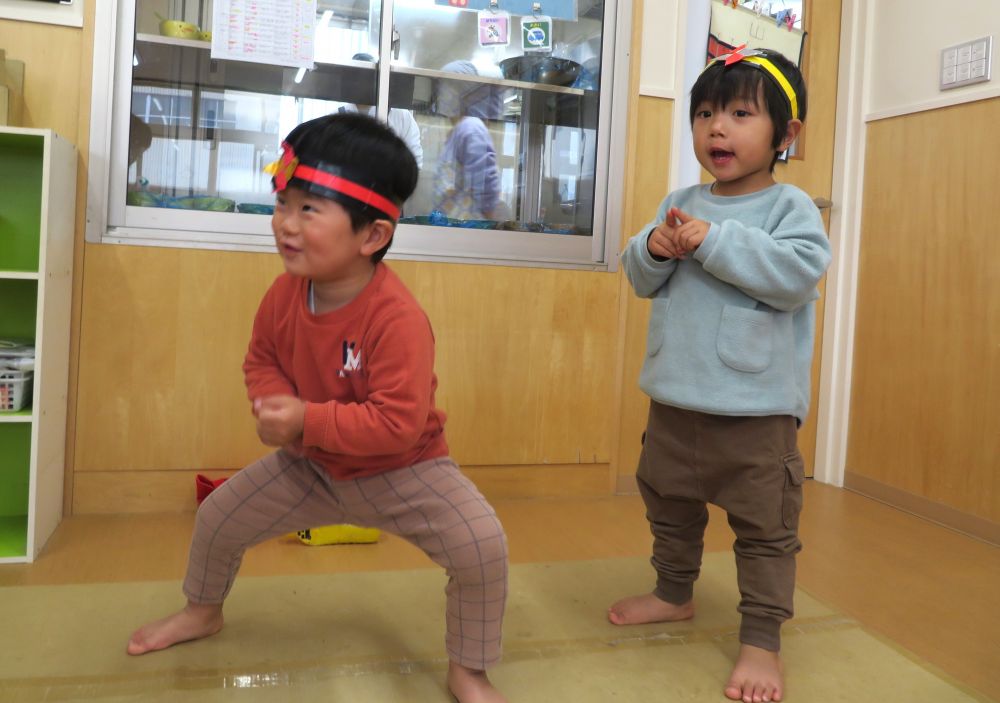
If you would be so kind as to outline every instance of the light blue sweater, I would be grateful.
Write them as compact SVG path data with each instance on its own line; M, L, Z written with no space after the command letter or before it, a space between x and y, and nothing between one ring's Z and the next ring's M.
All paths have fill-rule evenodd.
M647 354L640 376L640 388L657 402L706 413L741 416L794 415L801 425L807 414L810 398L810 371L814 339L814 302L818 297L817 285L830 262L830 247L819 211L804 192L788 184L778 184L744 196L722 197L711 194L709 185L694 186L673 192L661 204L656 219L628 241L621 257L625 274L639 296L653 299L648 333ZM683 260L656 261L647 250L647 238L672 206L712 225L703 243Z

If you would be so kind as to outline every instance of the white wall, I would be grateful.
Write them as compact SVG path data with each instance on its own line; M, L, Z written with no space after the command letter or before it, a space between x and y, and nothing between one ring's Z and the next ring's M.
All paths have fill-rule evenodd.
M676 91L676 54L678 45L679 23L677 0L632 0L636 3L643 2L642 27L642 47L640 61L640 94L665 98L674 98Z
M871 2L868 27L869 57L868 67L869 77L866 93L868 119L890 116L1000 95L1000 0L907 0L888 2ZM993 79L988 82L940 92L938 76L941 50L945 47L993 34Z

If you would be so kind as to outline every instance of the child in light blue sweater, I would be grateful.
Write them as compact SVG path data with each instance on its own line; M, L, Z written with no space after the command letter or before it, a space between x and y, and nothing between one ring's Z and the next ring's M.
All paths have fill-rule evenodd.
M724 691L727 698L751 703L782 700L784 688L780 657L780 627L792 614L795 555L802 547L797 535L804 469L795 436L808 411L817 286L830 261L830 249L821 216L809 197L795 186L775 183L773 169L778 157L798 137L806 111L806 89L799 69L775 51L739 49L710 63L692 89L690 114L696 159L716 180L671 193L662 203L655 220L629 241L621 257L625 274L638 295L653 299L646 357L639 381L652 401L637 476L654 539L652 562L658 576L653 592L626 598L610 606L608 618L619 625L688 619L694 616L693 586L700 569L708 502L724 508L736 536L735 550L741 599L740 654Z

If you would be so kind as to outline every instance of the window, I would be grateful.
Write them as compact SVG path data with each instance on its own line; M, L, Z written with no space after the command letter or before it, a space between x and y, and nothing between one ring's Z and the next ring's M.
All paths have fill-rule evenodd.
M212 57L212 5L178 0L121 0L103 4L96 40L91 152L109 159L91 158L88 241L272 251L269 214L273 207L270 179L262 168L276 158L281 140L299 122L340 110L364 111L384 119L410 142L421 165L420 185L404 208L392 251L393 256L597 268L614 267L622 183L608 174L622 171L626 99L613 100L627 85L628 0L561 0L560 11L570 15L552 17L550 53L523 52L518 14L510 17L511 40L508 46L482 46L478 35L481 13L492 13L489 0L468 0L481 10L458 10L439 0L318 0L315 15L315 65L310 69ZM528 20L534 19L525 0L504 0L506 8L523 4ZM116 38L99 36L117 25Z

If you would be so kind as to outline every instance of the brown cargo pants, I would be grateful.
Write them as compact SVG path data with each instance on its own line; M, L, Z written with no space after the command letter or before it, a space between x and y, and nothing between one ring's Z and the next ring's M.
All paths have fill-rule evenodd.
M709 502L724 509L736 537L734 547L741 600L738 609L741 614L740 642L773 651L780 650L780 625L792 616L795 578L795 555L802 549L796 530L802 505L803 461L796 445L796 420L791 416L746 417L713 415L671 407L653 401L651 405L637 476L654 540L652 563L657 573L656 595L664 601L682 605L693 598L693 585L700 572Z

